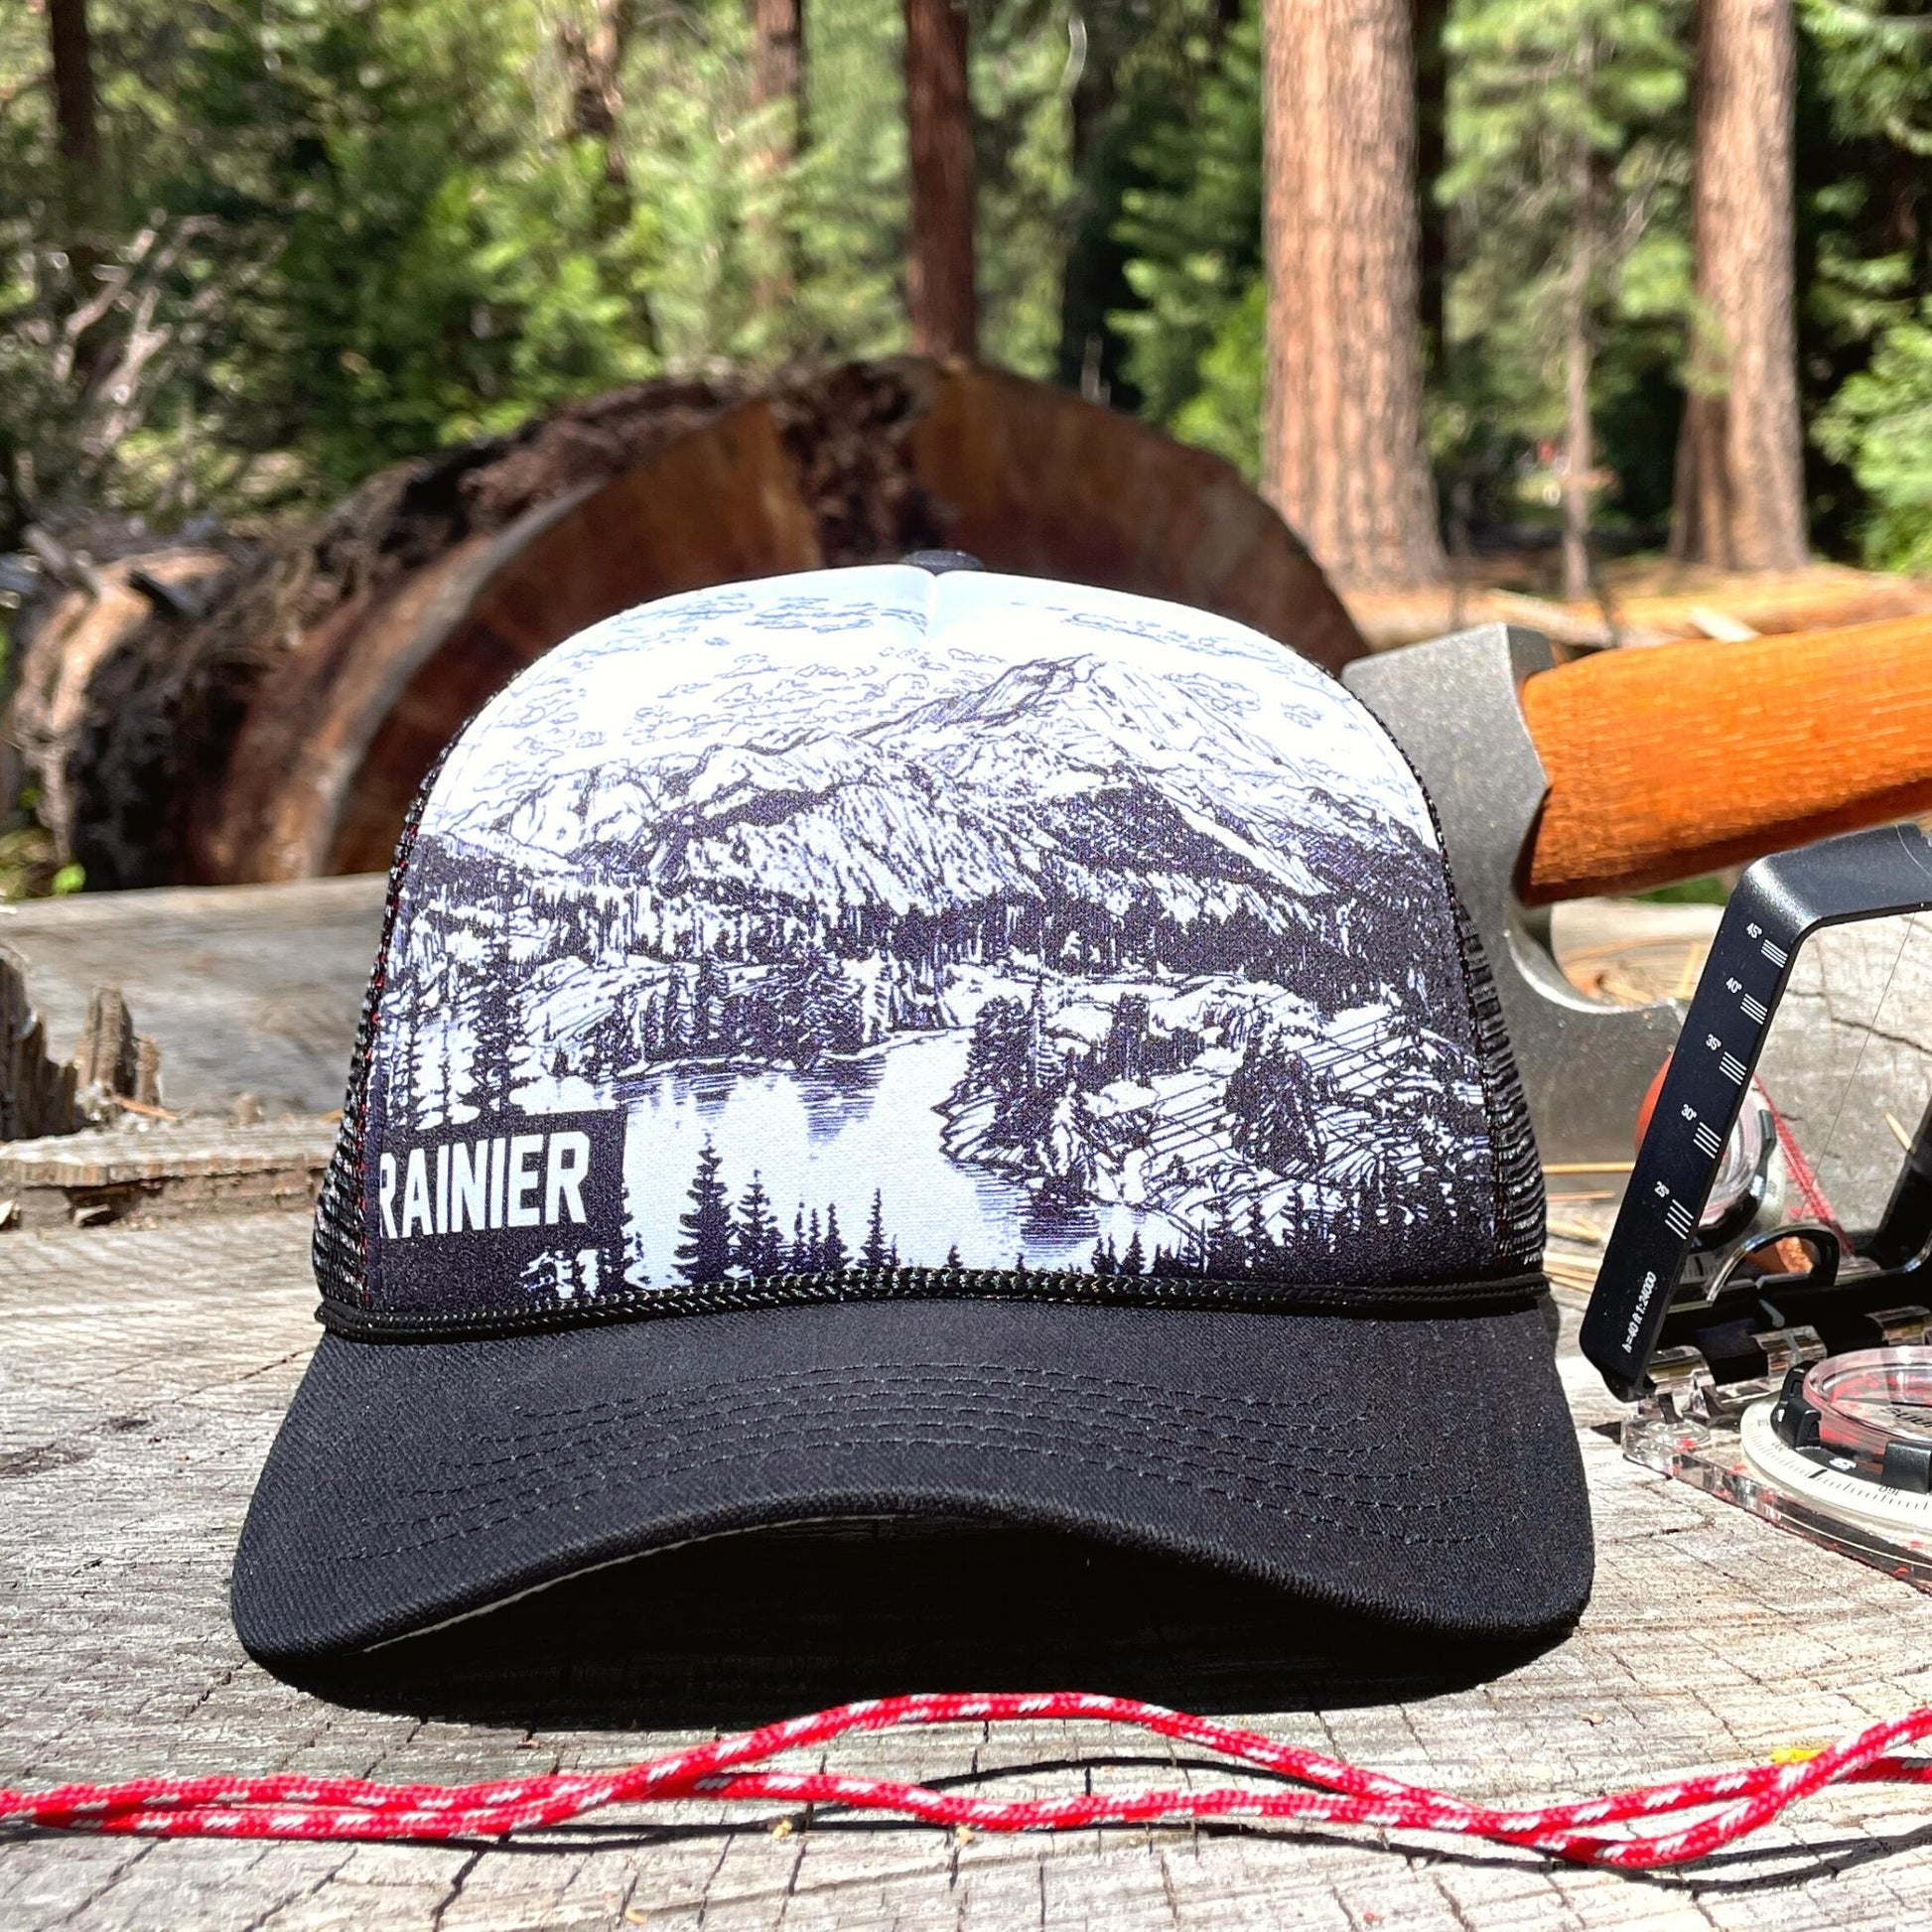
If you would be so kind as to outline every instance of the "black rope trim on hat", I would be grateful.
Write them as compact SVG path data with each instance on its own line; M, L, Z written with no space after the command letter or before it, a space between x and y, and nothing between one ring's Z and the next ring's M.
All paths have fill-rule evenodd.
M1007 1301L1106 1308L1141 1308L1391 1317L1506 1311L1528 1305L1549 1289L1542 1272L1443 1284L1309 1285L1183 1277L1101 1278L1069 1272L901 1267L773 1277L652 1290L555 1308L482 1311L369 1310L326 1298L316 1312L329 1331L351 1339L411 1341L501 1337L644 1319L858 1303L913 1301Z

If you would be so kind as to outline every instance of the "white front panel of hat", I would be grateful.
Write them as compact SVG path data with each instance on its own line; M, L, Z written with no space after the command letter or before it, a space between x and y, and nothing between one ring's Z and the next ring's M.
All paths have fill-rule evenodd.
M605 622L553 651L489 704L452 755L424 811L379 1008L365 1175L375 1306L509 1308L710 1287L735 1280L888 1267L1316 1281L1449 1280L1492 1265L1495 1193L1476 1055L1436 836L1415 778L1376 723L1321 671L1241 625L1141 599L993 576L889 567L791 578L677 598Z

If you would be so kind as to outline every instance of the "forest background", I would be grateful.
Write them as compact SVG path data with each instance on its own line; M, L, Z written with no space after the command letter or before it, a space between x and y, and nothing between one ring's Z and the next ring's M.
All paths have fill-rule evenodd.
M1062 383L1226 455L1270 492L1342 582L1429 576L1457 551L1571 536L1590 554L1663 545L1736 564L1699 523L1693 456L1698 402L1730 384L1706 257L1770 255L1772 300L1787 272L1793 431L1763 462L1791 471L1782 548L1932 572L1932 0L14 0L0 11L0 552L28 530L112 514L161 535L208 518L264 530L308 515L394 459L512 426L564 399L648 375L941 347ZM1283 184L1283 154L1348 146L1403 176L1387 238L1400 267L1376 293L1417 345L1421 506L1401 544L1354 548L1298 499L1291 457L1267 447L1270 345L1287 374L1310 170ZM1728 88L1779 151L1721 196L1699 191L1700 91L1728 63ZM969 151L947 160L942 99L907 112L908 25L963 51L968 96L952 104ZM957 235L911 220L920 167L967 181ZM912 283L963 248L969 313L948 321ZM1264 102L1273 92L1276 192L1264 181Z

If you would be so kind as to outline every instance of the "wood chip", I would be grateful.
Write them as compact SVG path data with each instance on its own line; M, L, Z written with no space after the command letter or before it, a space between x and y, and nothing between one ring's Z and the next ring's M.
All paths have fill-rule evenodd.
M1553 1218L1548 1224L1548 1232L1555 1237L1598 1248L1605 1245L1607 1237L1604 1231L1585 1221L1567 1218Z
M1761 633L1750 625L1725 612L1707 605L1695 605L1686 610L1685 617L1690 625L1707 637L1717 641L1736 642L1749 641Z

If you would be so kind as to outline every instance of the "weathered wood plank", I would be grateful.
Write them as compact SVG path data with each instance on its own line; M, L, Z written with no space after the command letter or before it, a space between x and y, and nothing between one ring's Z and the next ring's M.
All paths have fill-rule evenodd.
M112 1132L89 1131L22 1141L0 1141L0 1233L16 1228L90 1226L137 1216L144 1222L214 1213L244 1214L313 1206L338 1134L331 1120L290 1120L247 1127L153 1123L135 1120Z
M1626 1464L1588 1426L1614 1411L1575 1356L1567 1362L1592 1481L1600 1556L1597 1594L1577 1636L1544 1655L1459 1685L1422 1656L1336 1657L1308 1617L1237 1589L1101 1555L929 1542L897 1566L888 1546L723 1545L620 1572L605 1598L538 1596L503 1654L576 1644L590 1661L573 1684L476 1680L491 1660L482 1646L435 1714L333 1704L273 1681L234 1645L223 1601L228 1560L256 1469L313 1340L304 1216L285 1215L6 1238L0 1262L0 1782L278 1766L441 1779L612 1762L860 1686L959 1683L981 1671L1170 1696L1252 1718L1265 1728L1470 1794L1512 1800L1578 1795L1674 1769L1735 1762L1932 1700L1932 1600ZM594 1823L527 1849L281 1847L0 1839L0 1924L110 1927L433 1925L451 1932L560 1924L726 1928L838 1925L1373 1926L1891 1927L1919 1918L1932 1868L1932 1828L1923 1799L1856 1788L1817 1800L1760 1846L1696 1873L1648 1880L1550 1869L1525 1856L1407 1845L1396 1853L1342 1834L1144 1831L961 1844L930 1829L821 1820L774 1838L769 1807L726 1818L692 1807ZM839 1766L902 1776L1001 1770L994 1790L1044 1791L1206 1775L1135 1736L1041 1724L850 1740L829 1754Z

